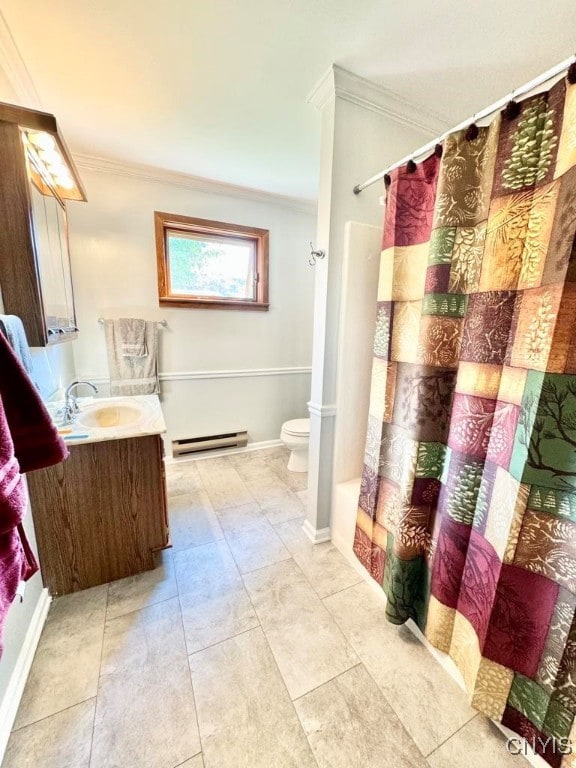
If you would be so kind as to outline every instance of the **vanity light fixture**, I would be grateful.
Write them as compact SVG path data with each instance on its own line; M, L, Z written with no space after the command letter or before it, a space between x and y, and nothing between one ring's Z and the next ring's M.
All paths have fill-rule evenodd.
M30 179L41 194L49 196L54 194L62 201L70 200L87 201L86 193L72 157L67 147L54 115L49 113L0 102L0 124L12 124L18 131L23 145L26 158L26 169Z
M34 181L42 192L45 186L53 189L61 199L85 200L85 198L74 177L66 158L65 153L59 144L56 136L45 131L35 130L20 127L22 139L29 163L29 171Z

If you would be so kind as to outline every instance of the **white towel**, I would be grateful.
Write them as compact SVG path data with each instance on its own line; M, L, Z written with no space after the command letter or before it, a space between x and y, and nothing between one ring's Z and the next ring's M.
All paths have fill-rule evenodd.
M117 328L120 335L122 347L122 354L126 357L143 357L148 355L146 343L146 320L135 318L119 318Z
M31 354L23 324L20 318L14 315L2 315L0 317L0 331L4 334L19 360L30 377L33 377L33 370Z
M156 394L160 392L158 374L158 323L153 321L147 321L145 342L148 355L139 357L125 356L124 352L119 320L104 320L110 379L110 392L112 396L127 395Z

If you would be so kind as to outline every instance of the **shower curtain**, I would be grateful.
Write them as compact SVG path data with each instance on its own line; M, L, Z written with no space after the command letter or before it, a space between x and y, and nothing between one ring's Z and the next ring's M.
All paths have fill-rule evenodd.
M512 104L488 126L451 134L442 148L417 166L411 163L390 173L388 184L379 284L367 441L354 545L356 555L387 594L387 618L398 624L412 618L434 646L451 655L462 672L473 706L526 738L551 765L576 765L562 747L570 737L576 749L576 458L576 87L563 80L546 93Z

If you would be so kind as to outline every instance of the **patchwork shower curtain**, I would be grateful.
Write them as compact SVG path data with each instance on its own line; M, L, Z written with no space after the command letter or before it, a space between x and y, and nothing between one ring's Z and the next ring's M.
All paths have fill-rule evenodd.
M397 624L413 618L432 644L450 655L460 668L474 706L527 738L551 765L576 765L576 756L562 756L562 746L570 737L576 750L576 358L576 87L563 80L546 93L531 97L497 117L490 126L449 135L442 149L421 163L394 170L389 179L379 280L368 432L354 546L356 555L387 594L387 617Z

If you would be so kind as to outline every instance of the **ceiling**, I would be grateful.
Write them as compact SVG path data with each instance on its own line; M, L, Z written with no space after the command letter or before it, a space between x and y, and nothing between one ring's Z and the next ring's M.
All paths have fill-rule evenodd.
M56 114L73 151L117 160L132 161L304 199L316 197L319 160L320 116L305 98L333 61L456 123L572 54L576 38L576 3L572 0L555 0L553 12L540 0L215 0L117 0L113 2L89 2L85 0L0 0L0 8L44 108Z

